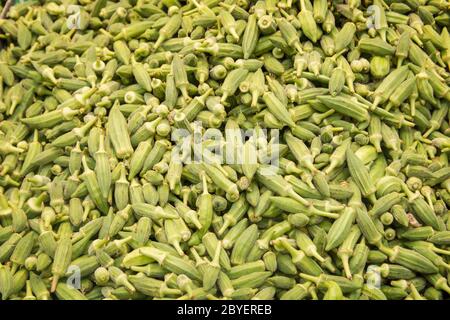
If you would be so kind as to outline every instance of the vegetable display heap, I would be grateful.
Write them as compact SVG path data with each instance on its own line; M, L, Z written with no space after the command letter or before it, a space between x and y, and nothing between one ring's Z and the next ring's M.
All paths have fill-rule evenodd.
M0 18L0 297L4 300L88 299L92 300L115 299L392 300L441 300L450 299L450 121L450 0L355 0L337 1L315 0L58 0L54 1L24 0L5 7Z

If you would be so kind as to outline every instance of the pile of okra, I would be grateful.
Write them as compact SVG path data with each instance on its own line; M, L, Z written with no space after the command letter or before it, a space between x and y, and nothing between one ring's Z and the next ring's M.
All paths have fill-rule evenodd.
M355 0L337 1L315 0L22 0L3 10L0 22L0 294L3 300L217 299L264 300L449 300L450 290L450 122L450 0Z

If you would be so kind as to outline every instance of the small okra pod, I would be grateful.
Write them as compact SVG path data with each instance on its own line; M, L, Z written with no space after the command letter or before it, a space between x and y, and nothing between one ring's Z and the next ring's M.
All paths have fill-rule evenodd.
M236 202L239 197L239 193L237 185L230 180L218 169L215 166L204 163L202 163L202 167L205 171L208 176L214 181L217 186L226 192L226 196L229 201Z
M99 145L99 149L94 153L95 164L95 168L94 170L98 180L98 184L101 191L102 195L105 199L108 198L109 193L112 179L111 176L111 169L108 155L105 149L105 140L103 134L100 134Z
M396 83L400 83L404 81L408 75L408 66L403 66L398 68L392 72L385 78L382 81L375 91L373 95L374 99L372 109L375 109L379 104L384 102L388 100L391 95L393 94L397 87L392 84Z
M121 231L130 218L131 217L131 213L132 207L128 204L125 208L117 212L114 216L109 227L108 234L111 237L113 237Z
M364 284L362 290L362 294L366 295L370 300L387 300L387 298L381 289L378 288L372 285L370 285Z
M199 112L203 110L206 104L206 100L208 97L214 90L210 88L204 92L201 96L197 96L190 100L190 102L184 107L180 110L185 114L185 116L188 121L192 121L195 119Z
M148 170L143 176L144 179L149 182L158 187L162 185L164 182L164 177L161 173L154 170Z
M38 300L49 300L50 298L50 293L43 279L39 276L33 272L30 272L30 284L32 291Z
M274 56L275 55L270 54L266 53L268 54L263 55L262 60L264 62L264 66L267 71L275 75L280 76L285 72L285 68L283 64L278 61Z
M232 36L237 43L239 40L239 36L236 29L237 26L236 21L229 11L224 9L220 9L219 16L218 18L226 32Z
M409 76L401 85L401 86L396 89L395 90L389 98L389 102L385 109L385 110L389 111L392 107L397 107L401 105L412 93L414 89L416 86L416 77L414 76Z
M380 153L382 149L381 150L382 133L381 126L381 122L380 118L376 116L372 116L369 123L369 131L368 129L370 143L375 147L378 153Z
M396 222L397 222L401 225L406 227L410 224L409 223L408 217L404 209L401 205L397 204L393 206L392 205L391 212L392 214Z
M88 149L89 153L91 157L94 157L96 151L98 150L99 146L99 141L101 133L101 129L99 127L95 126L90 130L87 141Z
M180 246L181 241L185 241L189 239L183 238L182 231L183 228L180 230L179 226L184 227L182 226L184 225L180 224L180 219L166 219L164 222L164 229L168 243L170 243L176 250L181 257L185 254ZM188 230L188 238L190 237L190 233ZM166 209L167 211L167 207L166 205Z
M138 21L140 22L136 22L132 23L120 31L114 38L115 41L123 39L125 40L129 40L133 39L137 37L153 26L153 21Z
M69 170L71 174L73 174L77 171L80 171L81 167L81 159L82 153L79 142L77 142L75 146L75 147L72 148L70 152L69 165Z
M142 203L146 202L145 198L144 197L144 189L137 179L133 179L130 185L130 190L129 188L130 196L129 194L131 204ZM159 200L159 193L158 195L158 202Z
M408 280L412 279L416 277L415 273L409 269L400 265L393 264L383 263L380 267L379 271L381 276L388 279L393 280L399 280L403 279Z
M246 261L248 253L249 253L258 238L258 230L256 225L251 225L237 238L230 257L231 261L234 265L238 265L243 263Z
M280 18L276 20L279 29L288 46L295 48L299 53L303 53L303 52L300 41L299 40L298 32L292 24L291 22L284 18Z
M411 38L410 33L407 31L403 31L399 38L396 50L395 55L397 58L397 68L401 67L402 66L404 61L408 56L409 49Z
M28 118L22 118L21 121L30 127L38 129L47 128L54 126L62 122L70 120L80 113L80 110L74 110L68 107L61 108L44 113L43 114Z
M135 240L142 245L143 245L149 240L151 233L152 222L150 218L146 217L142 217L138 220L135 232Z
M168 270L177 274L185 274L189 277L194 280L201 280L201 276L198 270L194 266L192 261L183 259L167 253L158 249L150 247L144 247L139 249L141 253L156 260L159 264Z
M336 24L335 23L335 18L332 11L328 9L324 20L322 24L322 29L323 29L325 33L329 34L333 32L335 29ZM356 31L356 26L355 29Z
M219 274L221 270L221 267L219 262L220 260L221 249L222 244L219 240L215 249L214 255L211 262L207 261L205 265L202 267L204 268L203 273L203 288L206 290L213 288L218 280Z
M259 17L257 22L258 28L263 35L270 35L276 32L276 27L277 25L273 16L269 15L263 15Z
M222 103L226 101L226 99L234 94L238 88L241 82L247 77L248 71L248 70L241 68L237 68L228 73L220 89L222 93L221 101Z
M73 288L71 285L61 282L57 284L57 285L54 292L58 298L58 299L65 300L87 300L86 296L77 289Z
M325 260L318 252L317 248L313 242L309 237L308 235L302 232L298 231L295 232L295 237L296 243L300 249L304 251L307 256L313 257L320 262L324 262Z
M325 294L324 295L323 300L343 300L343 294L341 289L337 283L332 281L328 281L324 283L324 286L327 287L327 290Z
M130 50L124 40L118 40L113 43L113 46L116 58L121 62L126 65L130 64L131 51Z
M382 252L389 256L389 260L393 263L399 264L414 271L426 274L431 274L437 272L437 268L432 262L422 255L417 252L397 246L390 248L381 245L379 248Z
M209 74L213 80L220 80L224 79L227 75L228 72L226 68L221 64L217 64L210 69Z
M320 75L320 71L322 67L322 56L320 52L316 50L314 50L308 53L308 71L311 73L316 77ZM306 73L304 73L305 78L306 77Z
M231 249L234 245L237 239L248 226L248 219L244 218L245 219L242 219L236 224L232 227L228 231L223 238L222 242L225 249Z
M312 259L307 256L302 250L298 250L293 247L285 238L278 238L277 241L279 240L282 246L288 251L291 256L292 261L298 270L309 275L317 276L324 272L319 265Z
M232 285L231 281L225 272L220 271L219 274L217 284L219 288L219 289L224 297L231 297L235 290Z
M306 37L310 39L313 43L316 43L318 39L322 36L322 31L317 25L313 14L312 9L307 8L305 4L305 1L301 0L300 3L301 6L301 10L297 17L300 23L302 30Z
M168 170L165 177L169 185L170 190L174 190L179 183L180 185L183 166L183 164L179 161L175 159L172 159L169 164Z
M166 77L165 96L165 102L164 102L169 108L170 109L175 107L177 99L178 99L178 94L175 82L175 79L173 74L169 73ZM204 59L200 58L197 64L198 71L194 74L201 79L203 78L201 77L207 77L208 73L204 76L200 76L200 74L204 74L199 70L203 70L201 67L203 60Z
M442 124L449 109L447 104L443 104L445 105L441 105L441 107L433 112L430 121L430 128L425 132L423 136L424 138L428 137L431 133L441 127ZM419 76L418 74L417 77Z
M180 56L177 54L173 57L171 66L173 77L174 75L174 80L176 85L180 90L182 94L182 96L187 100L191 99L190 98L187 89L187 87L189 83L187 77L187 75L184 63Z
M245 176L251 181L256 172L258 167L257 152L253 139L250 139L244 144L243 149L243 158L242 169L244 173Z
M13 284L11 288L10 293L12 295L14 295L18 293L26 286L28 277L28 272L30 272L26 269L20 269L20 270L16 272L13 276Z
M308 206L310 203L297 193L294 190L292 185L286 184L286 180L283 179L283 177L272 172L265 171L263 167L260 167L257 172L258 181L262 183L265 187L276 193L282 197L288 197L293 200L297 201L300 205ZM271 198L271 194L266 194L267 198ZM256 209L256 212L259 212L258 208L259 204Z
M427 240L437 245L448 245L449 242L450 244L450 232L448 231L438 231L429 237Z
M327 238L327 244L325 250L328 251L342 244L345 240L348 235L351 231L351 228L354 222L356 217L356 213L353 208L347 207L344 211L339 218L335 220L328 233Z
M13 233L10 238L3 243L0 247L0 262L4 262L8 260L15 249L15 248L18 243L22 238L22 235L17 233Z
M199 220L198 213L194 210L191 209L191 208L181 201L177 200L175 203L175 206L178 212L181 217L188 225L192 225L196 227L197 229L201 229L202 225Z
M241 195L237 201L233 203L228 212L224 214L224 222L221 228L218 233L220 235L224 233L227 229L228 228L233 226L241 220L247 212L249 208L249 207L248 203L247 203L244 195Z
M261 272L255 272L245 275L241 276L241 277L231 280L231 282L234 288L238 289L245 288L258 288L262 286L268 277L269 278L272 274L272 273L268 271L263 271Z
M199 81L200 84L203 84L208 80L209 76L209 68L208 61L205 55L201 53L197 59L196 70L194 74L195 78ZM168 84L170 83L171 86L175 84L173 80L168 76L166 80L166 99L171 98L171 100L175 99L176 95L176 92L171 89L168 93ZM173 105L176 103L172 103ZM170 93L169 95L167 94Z
M430 287L426 289L424 293L424 297L428 300L442 300L443 298L443 292L433 287ZM407 294L404 295L407 296Z
M102 194L98 181L96 173L90 169L87 163L86 156L83 155L82 160L84 171L82 175L82 178L85 184L91 198L94 202L98 209L106 214L108 211L108 206L106 200Z
M318 24L323 23L324 23L325 20L328 12L328 4L326 0L321 0L317 1L314 1L313 6L313 16L315 20Z
M170 192L168 183L165 181L163 181L157 188L159 199L159 205L163 207L164 206L167 204L169 195Z
M257 44L259 36L259 30L257 24L257 15L255 14L251 14L248 18L242 41L242 47L244 59L248 59L253 53Z
M251 299L252 300L273 300L277 291L275 287L273 287L267 286L269 287L265 287L256 293Z
M277 98L273 92L267 92L263 94L263 99L266 104L269 111L278 119L284 124L294 127L296 125L295 124L286 106Z
M355 155L351 148L348 148L346 152L346 158L350 173L355 183L361 191L362 195L369 198L373 203L374 201L375 194L376 189L374 185L370 183L370 179L368 171L361 160Z
M182 291L178 289L174 288L170 288L166 285L164 281L154 279L146 276L142 273L138 273L137 275L132 275L128 276L129 280L136 289L136 291L140 292L148 296L157 298L172 297L177 297L181 295Z
M148 92L152 92L152 87L151 80L150 76L145 67L142 63L136 62L134 58L132 56L131 61L133 75L137 83Z
M248 188L246 192L246 199L252 207L256 207L259 201L261 195L259 186L254 182L252 182Z
M425 277L436 289L441 290L447 293L449 293L450 292L450 288L447 282L447 279L442 276L439 274L434 274L432 275L428 275Z
M159 31L159 36L155 43L153 47L155 51L164 41L165 41L171 38L178 30L181 26L182 22L182 15L179 13L174 13L176 14L172 15L162 28Z
M381 233L377 229L373 220L364 210L360 208L356 208L356 214L357 212L356 219L357 223L360 228L362 233L369 244L380 245L381 245L381 241L382 237Z
M96 284L102 286L107 285L110 279L110 275L108 270L104 267L100 267L96 269L94 273L94 280Z
M432 227L438 231L442 231L442 225L440 224L436 214L433 209L425 200L421 195L420 197L417 193L413 194L405 185L403 188L405 192L408 196L409 201L412 210L415 214L423 223Z
M290 290L284 292L280 297L280 300L301 300L307 297L309 293L308 289L309 289L312 283L310 282L306 282L302 284L298 283Z
M0 265L0 292L2 296L2 300L6 300L9 296L11 294L13 283L13 275L8 267L4 266L5 265Z
M348 22L344 24L342 28L334 37L335 42L336 46L336 52L338 52L348 47L352 40L353 40L355 32L356 32L356 26L353 22Z
M448 264L444 259L444 258L429 248L425 248L422 246L416 246L414 250L424 257L430 261L433 265L442 270L448 270L450 266Z
M331 196L328 182L326 177L325 174L320 171L315 171L317 172L314 172L312 177L312 181L314 185L317 190L323 197L328 198Z
M369 252L369 248L365 243L365 239L363 238L355 247L353 251L353 255L350 260L349 265L350 270L351 274L357 275L363 271L367 263L368 256Z
M214 233L210 232L208 232L203 236L202 241L202 243L205 247L208 254L211 258L214 258L215 250L216 247L217 249L217 244L219 241ZM220 265L227 271L231 269L231 264L229 255L227 253L223 247L222 246L219 261Z
M208 192L208 186L206 180L206 176L204 172L201 173L202 177L203 193L199 196L198 200L198 220L202 227L198 230L194 234L189 243L190 244L196 243L200 243L202 238L207 232L212 223L213 215L212 196Z
M361 232L358 226L354 225L340 246L337 253L339 258L341 259L345 274L346 278L351 278L352 274L350 268L350 259L353 254L355 245L358 241L359 237L361 236Z
M4 83L9 86L11 86L13 85L15 80L13 71L11 69L8 64L7 65L4 61L0 61L0 74Z
M156 133L156 130L158 126L163 119L161 117L157 117L157 118L151 121L144 122L141 127L136 130L132 135L130 140L133 147L137 147L139 144L141 142L149 140L152 142L154 137Z
M72 250L72 243L70 237L63 237L58 241L51 270L53 277L52 281L51 292L55 292L57 287L59 278L63 276L66 272L71 262Z
M125 273L120 269L114 266L110 266L108 269L111 278L114 283L119 286L124 286L128 291L132 293L136 291L135 287L131 284L126 273Z
M135 151L131 157L129 166L129 170L128 179L132 179L141 172L142 168L147 157L150 152L152 145L151 141L143 141L138 144L138 145Z
M402 194L400 194L396 192L392 192L381 197L375 201L371 210L369 210L369 214L373 217L377 217L384 213L388 211L395 205L399 203L402 199Z
M159 265L154 263L154 259L148 257L144 255L140 252L138 248L126 254L122 262L123 266L137 272L143 272L150 276L152 275L147 273L154 271L159 273L161 269ZM108 267L114 264L114 260L103 250L97 250L97 257L101 265L105 267ZM146 267L139 267L144 265ZM175 251L174 254L177 252L173 249ZM136 270L133 268L137 268Z
M342 90L345 84L345 81L346 75L343 69L339 67L338 67L333 70L333 71L330 78L329 86L329 90L331 95L334 96L338 95Z
M355 119L356 121L361 122L368 121L370 118L369 114L365 106L357 102L347 99L342 98L344 97L338 96L334 97L330 96L318 96L317 98L324 104L342 114L345 114Z
M84 212L81 200L78 198L71 198L69 204L69 218L71 222L74 226L79 226L82 222Z
M320 41L321 47L327 57L329 57L331 60L330 62L334 60L334 55L336 52L334 40L331 36L323 36ZM325 69L325 68L322 64L322 68ZM325 65L325 60L324 63Z
M19 239L13 248L14 249L6 254L10 255L8 260L12 262L12 271L15 272L19 266L23 266L26 260L30 255L34 246L37 235L34 231L30 231L24 236ZM5 249L9 249L6 246Z

